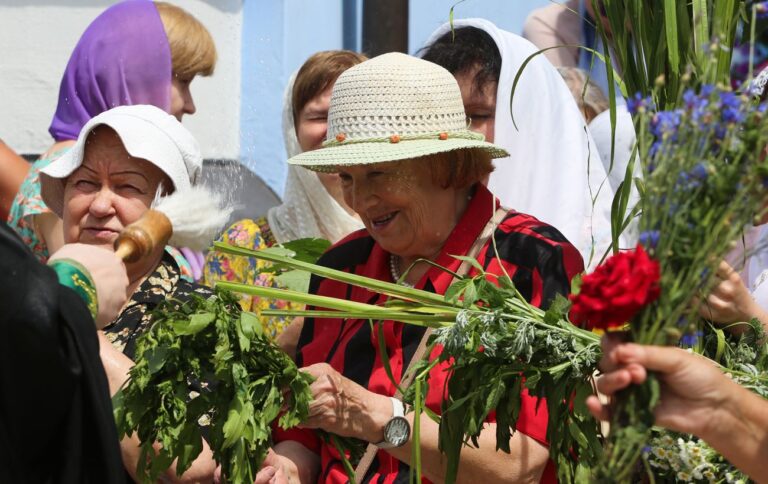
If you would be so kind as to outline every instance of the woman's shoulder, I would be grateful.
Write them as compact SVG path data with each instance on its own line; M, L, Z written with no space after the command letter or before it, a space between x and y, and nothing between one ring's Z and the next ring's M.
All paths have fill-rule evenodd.
M570 266L583 264L580 253L557 228L542 221L531 215L510 210L494 232L493 239L488 244L487 259L498 256L519 266L536 267L552 259L561 259Z
M327 267L341 270L355 267L366 263L375 244L375 242L366 229L362 229L353 232L330 247L318 260L317 264Z
M256 250L270 247L277 244L266 217L261 217L256 219L242 219L233 223L225 230L222 233L218 240L222 242L237 246Z

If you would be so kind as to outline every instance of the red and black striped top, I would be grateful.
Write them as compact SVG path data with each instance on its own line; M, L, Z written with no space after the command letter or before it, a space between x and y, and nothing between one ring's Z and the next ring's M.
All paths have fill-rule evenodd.
M487 273L501 274L503 266L523 296L536 306L547 307L557 294L567 294L570 288L570 279L584 269L580 254L557 230L528 215L510 211L494 233L500 261L490 242L481 250L478 258ZM342 374L375 393L392 396L395 390L381 362L378 341L378 327L372 331L367 320L309 319L305 321L297 349L297 362L301 367L325 361ZM389 255L363 230L352 234L332 247L318 262L322 265L390 282ZM435 263L455 271L461 262L450 256L466 254L496 209L496 203L486 187L479 186L465 213L449 237ZM411 359L424 332L423 328L385 320L383 330L391 368L395 378L399 378ZM275 433L276 440L297 440L320 455L322 465L319 482L337 483L348 482L336 449L319 441L312 431L293 429ZM313 277L309 288L312 293L372 304L382 304L387 297L336 281ZM517 430L546 445L547 410L524 392L523 404L517 424ZM381 449L367 474L365 482L395 483L408 481L409 467ZM452 281L452 275L433 267L415 287L443 294ZM434 412L439 412L446 367L440 364L431 373L427 404ZM551 462L547 467L542 482L556 482ZM436 357L441 349L437 348L431 356Z

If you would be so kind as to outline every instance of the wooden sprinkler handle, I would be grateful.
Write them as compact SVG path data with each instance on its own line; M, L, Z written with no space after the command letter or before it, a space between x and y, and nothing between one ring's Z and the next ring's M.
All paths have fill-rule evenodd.
M165 246L172 235L173 229L171 222L165 214L156 210L150 209L135 222L127 226L120 234L114 244L116 255L127 263L133 263L149 255L159 246Z

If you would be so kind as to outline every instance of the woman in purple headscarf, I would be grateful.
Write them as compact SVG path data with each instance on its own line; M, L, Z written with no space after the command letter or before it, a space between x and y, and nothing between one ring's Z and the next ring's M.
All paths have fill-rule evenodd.
M45 205L40 196L39 172L69 148L89 119L111 108L122 105L147 104L154 105L181 119L184 114L193 114L196 110L188 87L195 76L212 74L216 60L216 49L210 34L200 22L181 8L165 3L146 0L127 0L109 7L91 23L82 35L69 60L61 82L57 107L49 131L55 142L31 167L12 204L8 222L42 262L63 243L61 221ZM177 253L182 270L190 271L188 263Z

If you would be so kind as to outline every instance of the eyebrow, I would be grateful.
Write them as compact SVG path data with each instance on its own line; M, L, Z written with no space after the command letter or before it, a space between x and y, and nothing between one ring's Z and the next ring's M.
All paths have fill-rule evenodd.
M124 175L128 174L137 175L141 177L146 181L148 181L148 178L142 173L137 171L131 170L123 170L121 171L111 172L110 175Z
M149 179L142 173L138 171L132 170L123 170L121 171L111 172L110 175L124 175L128 174L137 175L141 177L146 181ZM94 169L86 165L82 165L79 167L93 174L99 174Z

